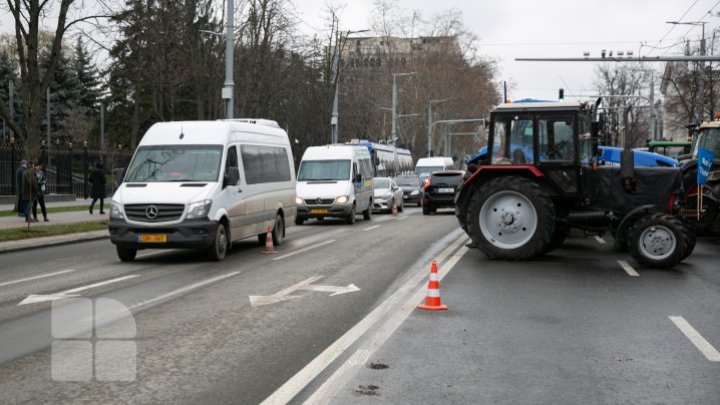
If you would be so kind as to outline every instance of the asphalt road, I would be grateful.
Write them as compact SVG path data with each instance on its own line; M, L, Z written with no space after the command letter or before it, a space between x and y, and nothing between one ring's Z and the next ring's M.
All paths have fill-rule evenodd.
M318 403L467 403L558 404L720 404L720 313L720 240L706 239L699 241L695 254L672 270L641 269L625 254L614 251L610 242L575 235L561 248L544 257L528 262L491 261L475 250L467 251L441 282L441 297L450 310L446 312L413 311L393 335L368 357L364 364L349 368L334 382L339 382L323 395L310 397ZM683 331L694 330L710 347L697 348ZM628 272L619 263L622 259L632 267ZM373 347L361 342L358 347Z
M291 228L277 255L263 255L256 240L238 243L223 263L209 263L191 251L145 251L135 263L119 263L109 242L99 241L1 255L0 281L0 403L304 403L656 403L720 403L720 362L711 351L720 347L720 240L700 240L693 256L672 270L641 269L626 254L613 251L611 241L574 234L562 248L531 262L488 261L478 250L462 247L465 240L451 211L424 217L414 207L396 217L380 214L351 226L333 220ZM129 381L101 381L98 363L93 381L71 382L53 380L51 317L49 301L18 305L30 295L63 293L89 298L112 298L132 309L137 333L128 340L136 345L136 377ZM425 312L414 309L426 293L428 266L433 258L440 264L442 301L451 308L446 312ZM62 298L59 307L81 314L74 301ZM701 350L691 341L692 331L708 344ZM105 340L97 332L89 341L97 346Z
M0 403L115 403L259 403L367 314L401 282L407 270L419 260L430 260L428 255L448 245L447 234L459 235L453 213L423 218L418 208L407 209L400 216L375 215L371 221L359 220L353 227L333 220L289 228L286 239L276 255L263 255L256 240L238 243L223 263L208 262L192 251L143 251L134 263L120 263L109 241L91 242L1 255L0 289ZM51 302L17 305L30 295L68 292L88 298L109 297L132 309L137 331L137 379L129 382L74 382L52 381L51 368ZM294 291L296 299L253 307L248 296L268 296L316 276L312 285L345 287L353 284L360 289L335 296L323 291Z

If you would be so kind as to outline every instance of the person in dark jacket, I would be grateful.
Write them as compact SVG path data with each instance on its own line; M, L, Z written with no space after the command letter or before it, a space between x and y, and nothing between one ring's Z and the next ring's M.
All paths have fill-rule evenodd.
M46 190L46 176L44 170L38 161L33 163L33 167L35 174L37 178L37 199L33 202L32 211L33 218L37 222L37 214L38 202L45 222L48 222L47 212L44 197Z
M23 217L25 213L22 195L23 175L27 167L27 160L21 160L20 165L16 173L16 178L17 196L17 200L18 216Z
M93 199L90 205L89 210L90 214L93 214L94 205L99 198L100 202L100 214L104 214L104 201L105 195L106 177L101 163L97 163L95 168L88 179L91 184L91 198Z
M37 192L38 193L37 177L33 169L26 169L23 174L22 179L22 194L25 222L35 222L30 217L30 210L32 205L38 198Z

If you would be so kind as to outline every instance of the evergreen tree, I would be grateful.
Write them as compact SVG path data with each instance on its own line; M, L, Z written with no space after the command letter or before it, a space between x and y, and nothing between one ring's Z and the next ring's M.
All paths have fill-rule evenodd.
M93 63L91 59L86 46L83 42L81 37L78 37L74 49L75 56L74 63L74 70L76 75L82 86L80 97L80 107L83 109L86 116L95 118L99 111L98 101L100 97L100 81L97 67Z

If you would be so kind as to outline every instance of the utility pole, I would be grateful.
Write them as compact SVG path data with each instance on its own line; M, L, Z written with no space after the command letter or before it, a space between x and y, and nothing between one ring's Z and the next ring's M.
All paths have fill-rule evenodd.
M345 35L344 41L341 34L336 45L333 63L333 80L335 83L335 92L333 102L333 109L331 119L331 144L334 144L338 142L339 112L338 113L339 93L339 73L340 67L339 65L340 55L347 39L350 34L367 32L370 31L366 29L364 30L358 30L354 31L348 30Z
M665 23L676 25L685 25L702 26L702 35L700 43L700 57L697 61L697 65L700 72L698 79L698 89L696 97L696 104L697 108L696 119L698 123L702 123L704 119L704 98L705 76L706 41L705 38L705 24L708 22L700 21L685 22L673 21L668 21Z
M103 102L100 102L100 150L104 152L105 150L105 107Z
M226 100L226 118L230 119L234 118L234 82L233 78L234 48L233 38L234 28L234 0L227 0L227 13L226 36L226 58L225 79L224 86L222 90L222 98Z
M410 72L406 73L393 73L392 98L392 111L391 134L391 138L393 146L397 145L396 144L397 136L396 136L397 102L396 77L401 76L408 76L415 75L415 72Z
M14 82L11 78L9 81L9 107L10 115L11 119L14 119L14 111L15 113L14 106ZM10 137L14 136L13 135L12 129L10 129Z
M429 100L428 105L428 115L427 138L427 157L432 157L432 129L433 125L432 106L443 103L449 101L446 99L441 100Z
M652 140L657 140L657 135L655 129L656 115L654 94L655 90L654 77L654 72L651 72L650 88L649 95L649 103L651 107L650 112L648 123L648 138Z
M50 88L48 87L46 91L46 126L47 124L46 130L47 142L48 148L50 145L50 140L51 142L50 133Z

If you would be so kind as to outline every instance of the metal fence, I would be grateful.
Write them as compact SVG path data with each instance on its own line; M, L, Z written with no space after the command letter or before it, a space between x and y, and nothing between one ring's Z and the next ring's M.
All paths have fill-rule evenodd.
M89 174L95 169L97 163L101 164L107 176L106 189L106 195L111 196L117 188L132 157L132 151L122 149L109 151L90 150L84 144L79 147L71 143L57 143L49 146L44 144L40 146L39 160L45 169L47 181L46 186L46 193L72 195L81 198L87 198L90 194L91 186L88 181ZM17 142L5 142L0 144L0 195L17 195L16 173L21 160L26 159L22 145Z

